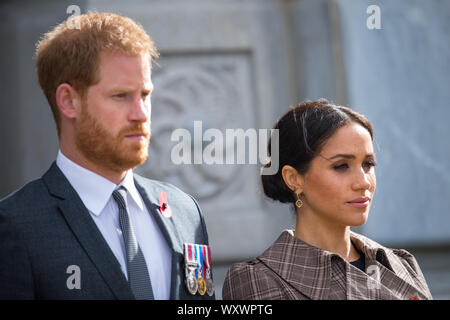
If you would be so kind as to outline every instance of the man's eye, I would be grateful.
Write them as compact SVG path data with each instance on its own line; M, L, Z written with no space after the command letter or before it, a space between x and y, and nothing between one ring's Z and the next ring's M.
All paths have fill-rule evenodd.
M125 98L126 96L126 94L125 93L121 93L119 94L115 94L114 97L119 98Z

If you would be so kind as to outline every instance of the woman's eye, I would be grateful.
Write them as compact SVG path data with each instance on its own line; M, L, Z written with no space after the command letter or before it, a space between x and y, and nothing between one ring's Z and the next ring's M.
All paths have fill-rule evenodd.
M334 166L334 169L337 170L344 170L348 168L348 164L344 163L345 164L339 164Z
M364 162L363 166L367 168L371 168L376 166L376 163L373 161L366 161L368 162Z
M126 94L125 93L122 93L114 95L114 97L119 98L125 98L126 96Z

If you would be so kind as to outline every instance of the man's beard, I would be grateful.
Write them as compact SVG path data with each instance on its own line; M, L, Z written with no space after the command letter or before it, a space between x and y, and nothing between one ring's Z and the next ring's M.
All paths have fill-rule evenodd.
M102 124L89 113L87 105L85 103L82 108L80 119L75 128L76 140L76 145L86 158L97 165L116 172L123 171L134 168L146 161L148 154L148 149L150 138L150 133L149 129L145 123L138 123L121 129L116 136L112 135ZM132 134L144 134L145 137L144 141L126 141L125 136Z

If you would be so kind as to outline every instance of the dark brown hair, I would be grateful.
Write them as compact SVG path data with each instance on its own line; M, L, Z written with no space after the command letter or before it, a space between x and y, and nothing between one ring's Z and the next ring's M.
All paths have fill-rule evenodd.
M273 128L279 130L279 169L277 173L273 175L261 175L264 193L270 198L285 203L297 201L293 192L285 183L281 173L283 166L289 165L295 168L300 174L304 174L308 171L310 164L314 157L319 154L324 143L340 128L351 122L357 123L367 129L373 141L373 129L371 124L366 117L347 107L335 105L324 99L316 101L306 102L296 106L290 110L279 119ZM272 156L271 141L268 142L268 155ZM268 162L264 167L270 167L272 163Z

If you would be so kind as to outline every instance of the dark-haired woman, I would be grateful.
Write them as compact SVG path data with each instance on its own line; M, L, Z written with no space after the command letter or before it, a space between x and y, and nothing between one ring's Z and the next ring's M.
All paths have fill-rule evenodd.
M373 129L366 117L346 107L336 106L325 100L321 100L302 104L290 110L278 121L274 128L279 130L279 157L280 169L276 175L261 175L264 192L269 198L294 205L296 212L296 230L285 230L270 248L261 255L249 261L234 264L227 273L223 288L223 299L433 299L416 259L407 251L400 249L390 249L350 230L350 226L359 226L366 222L376 186L375 165L375 156L373 148ZM278 150L271 150L269 142L269 154Z

